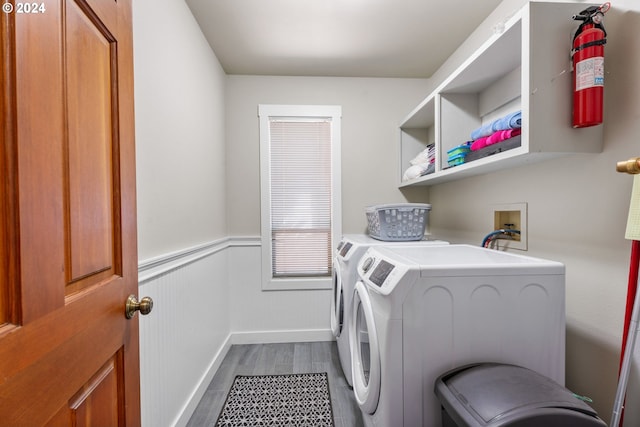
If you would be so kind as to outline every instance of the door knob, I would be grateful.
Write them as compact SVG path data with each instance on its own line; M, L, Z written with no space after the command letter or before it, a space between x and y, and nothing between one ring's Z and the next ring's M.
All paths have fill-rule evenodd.
M640 173L640 157L634 157L636 158L631 158L625 161L617 162L616 169L619 172L625 172L631 174L636 174Z
M140 315L145 315L149 314L152 310L153 306L153 300L149 297L143 297L139 302L136 297L136 296L132 294L127 299L125 305L125 314L127 319L131 319L134 315L136 311L140 311Z

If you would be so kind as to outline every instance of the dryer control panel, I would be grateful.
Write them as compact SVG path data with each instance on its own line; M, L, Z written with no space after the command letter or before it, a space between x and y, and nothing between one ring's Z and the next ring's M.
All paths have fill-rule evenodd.
M385 249L381 248L370 248L362 257L358 264L358 273L369 288L381 294L386 295L390 294L396 286L406 275L409 269L407 265L403 263L399 263L383 255Z
M372 272L370 276L370 280L379 287L381 287L389 275L395 267L394 265L384 260L381 260Z

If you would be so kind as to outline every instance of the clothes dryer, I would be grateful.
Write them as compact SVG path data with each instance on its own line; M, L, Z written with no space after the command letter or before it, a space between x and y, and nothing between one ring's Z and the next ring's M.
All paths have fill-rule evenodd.
M350 323L350 346L352 357L353 389L366 426L395 427L439 427L441 423L440 407L434 392L434 383L440 374L462 365L480 362L508 363L523 366L564 384L565 342L565 269L561 263L466 245L451 245L442 247L398 248L377 247L368 249L358 264L359 281L355 284Z
M356 281L358 281L357 264L363 254L371 247L419 247L448 245L448 242L437 240L427 240L402 242L398 241L392 242L377 240L367 235L361 234L350 234L343 237L334 254L333 265L332 295L330 316L332 333L336 338L339 356L344 375L349 385L352 385L350 344L348 336L349 329L347 325L350 317L351 301Z

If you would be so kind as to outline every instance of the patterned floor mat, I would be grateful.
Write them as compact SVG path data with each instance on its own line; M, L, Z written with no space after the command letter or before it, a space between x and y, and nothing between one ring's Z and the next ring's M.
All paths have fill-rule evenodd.
M263 426L284 427L334 427L327 373L251 376L236 376L215 427Z

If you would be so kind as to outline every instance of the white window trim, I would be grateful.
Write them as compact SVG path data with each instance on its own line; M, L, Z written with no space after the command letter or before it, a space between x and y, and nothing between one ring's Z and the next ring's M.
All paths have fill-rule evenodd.
M332 277L302 278L272 278L272 253L271 237L270 156L269 118L274 117L316 117L331 118L331 138L332 142L331 153L332 194L332 243L337 244L342 235L341 224L341 141L341 106L291 105L268 105L260 104L258 108L260 135L261 202L262 287L263 290L298 290L331 289L332 285Z

